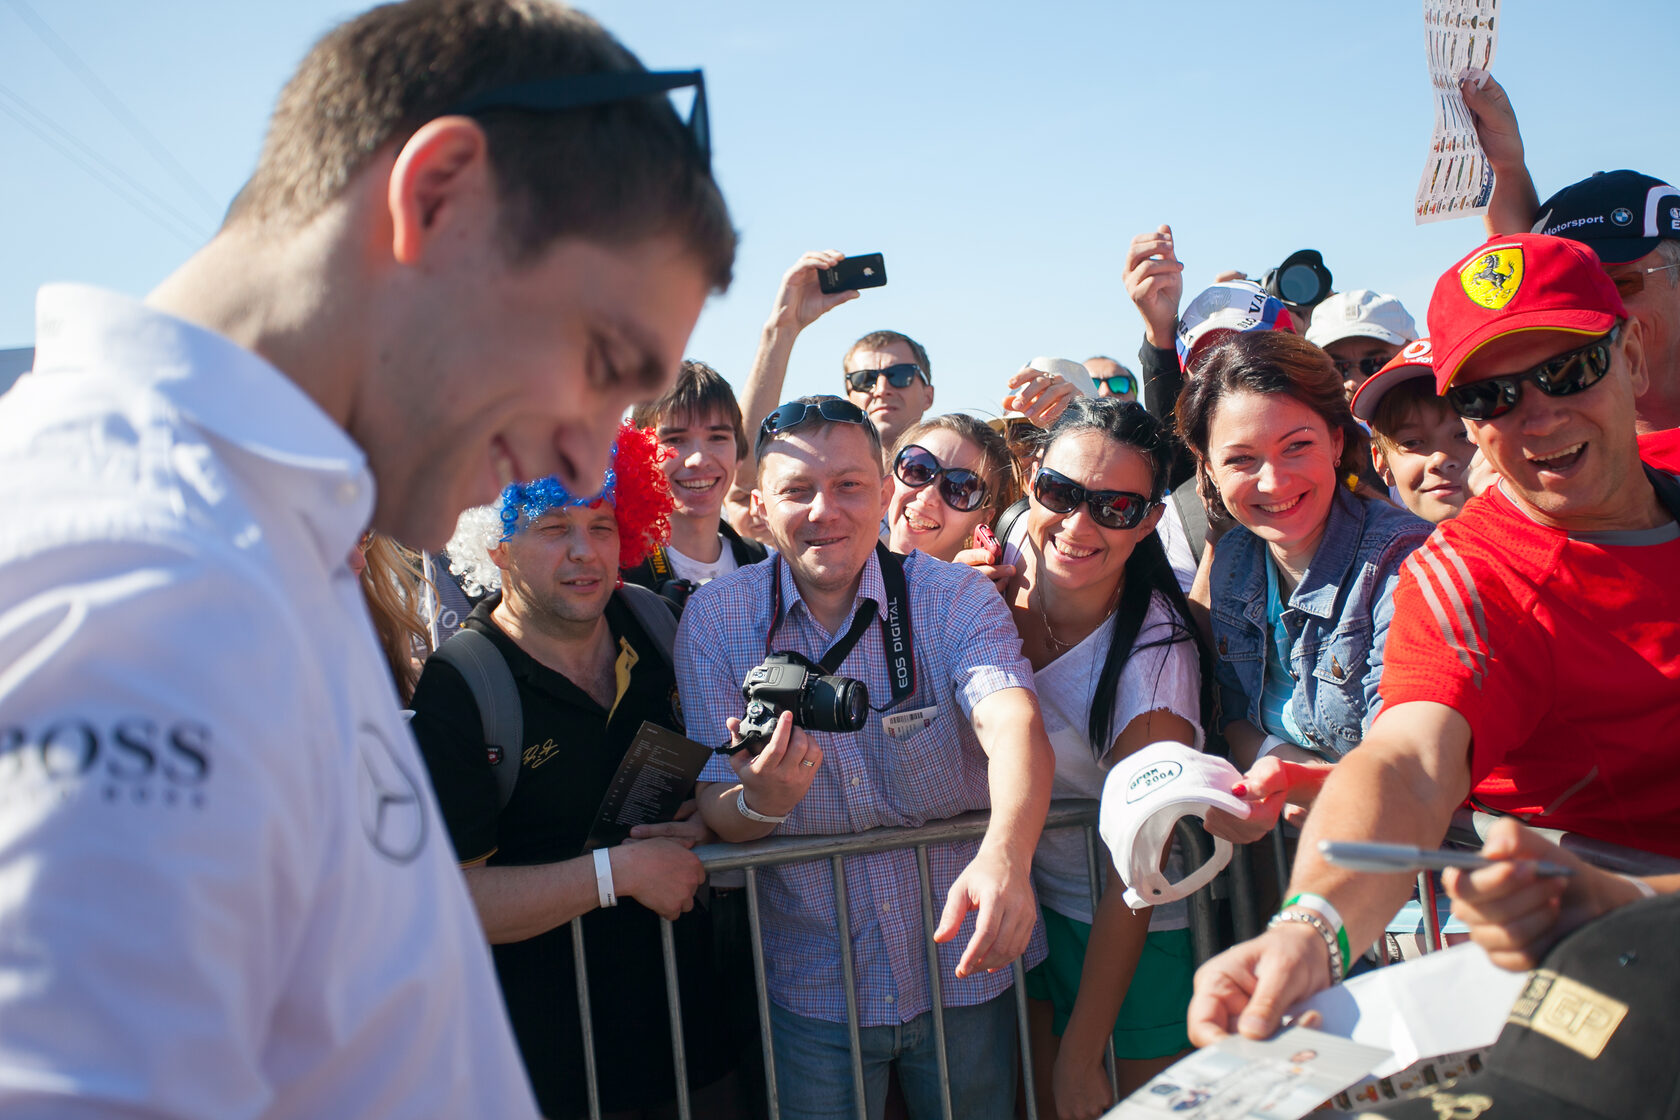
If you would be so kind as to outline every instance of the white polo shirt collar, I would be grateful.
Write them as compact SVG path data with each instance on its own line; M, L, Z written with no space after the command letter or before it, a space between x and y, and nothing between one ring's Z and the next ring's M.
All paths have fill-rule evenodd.
M117 369L134 386L158 393L203 431L278 469L264 473L278 485L276 493L307 523L330 569L343 559L368 524L374 503L374 483L361 450L321 408L277 367L219 334L156 310L126 296L87 285L51 283L38 294L35 367L29 377L104 376Z

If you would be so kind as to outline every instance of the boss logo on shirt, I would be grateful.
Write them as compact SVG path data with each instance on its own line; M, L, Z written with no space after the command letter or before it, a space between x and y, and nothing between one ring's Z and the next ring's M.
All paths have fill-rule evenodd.
M1183 771L1182 765L1176 762L1165 762L1149 766L1135 775L1128 785L1126 802L1130 804L1147 796L1155 789L1177 778Z
M210 769L211 732L204 725L186 720L165 724L138 715L103 725L72 717L33 727L0 726L0 801L63 795L70 787L91 791L108 801L199 808L205 804L205 787Z

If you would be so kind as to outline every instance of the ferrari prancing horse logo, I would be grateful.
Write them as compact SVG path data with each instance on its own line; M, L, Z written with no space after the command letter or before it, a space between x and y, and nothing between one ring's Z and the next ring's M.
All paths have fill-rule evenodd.
M1461 284L1467 296L1478 305L1491 310L1501 309L1514 297L1523 280L1523 249L1519 246L1508 246L1491 249L1478 254L1460 270Z

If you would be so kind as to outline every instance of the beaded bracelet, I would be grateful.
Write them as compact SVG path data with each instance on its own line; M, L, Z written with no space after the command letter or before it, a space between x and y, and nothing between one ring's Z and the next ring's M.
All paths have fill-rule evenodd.
M1289 910L1274 915L1267 924L1268 930L1285 923L1296 922L1308 924L1317 931L1327 946L1329 957L1330 982L1332 986L1341 983L1343 978L1342 956L1337 940L1337 936L1328 923L1317 913L1306 910Z

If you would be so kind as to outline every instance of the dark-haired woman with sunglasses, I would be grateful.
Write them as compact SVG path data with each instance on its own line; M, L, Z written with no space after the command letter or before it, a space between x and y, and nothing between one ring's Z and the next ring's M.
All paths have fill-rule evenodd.
M1176 405L1178 433L1196 456L1202 499L1237 522L1215 545L1209 603L1226 739L1234 762L1248 771L1246 796L1254 810L1246 821L1213 809L1207 820L1209 831L1236 842L1251 842L1268 832L1288 804L1297 817L1311 804L1334 762L1360 743L1381 705L1378 687L1400 565L1428 536L1434 526L1375 493L1357 492L1357 473L1369 457L1367 438L1352 416L1340 377L1323 351L1289 332L1248 332L1213 343Z
M990 522L1020 496L1013 459L1002 437L980 420L967 414L957 413L928 418L912 426L901 437L892 457L894 488L887 510L887 546L904 555L915 549L944 561L954 561L959 551L972 547L975 529Z
M1039 438L1039 450L1025 511L1006 520L1005 559L1017 568L1003 587L1029 660L1056 759L1054 797L1098 798L1115 762L1143 746L1166 740L1202 745L1202 652L1183 596L1156 533L1172 450L1166 431L1138 403L1077 396ZM1094 910L1090 899L1084 836L1075 830L1045 833L1034 859L1034 879L1049 936L1050 956L1028 978L1040 1114L1096 1118L1112 1104L1103 1058L1106 1040L1113 1037L1122 1097L1188 1048L1185 1021L1194 967L1184 902L1135 913L1126 908L1112 860L1104 860L1109 887Z

